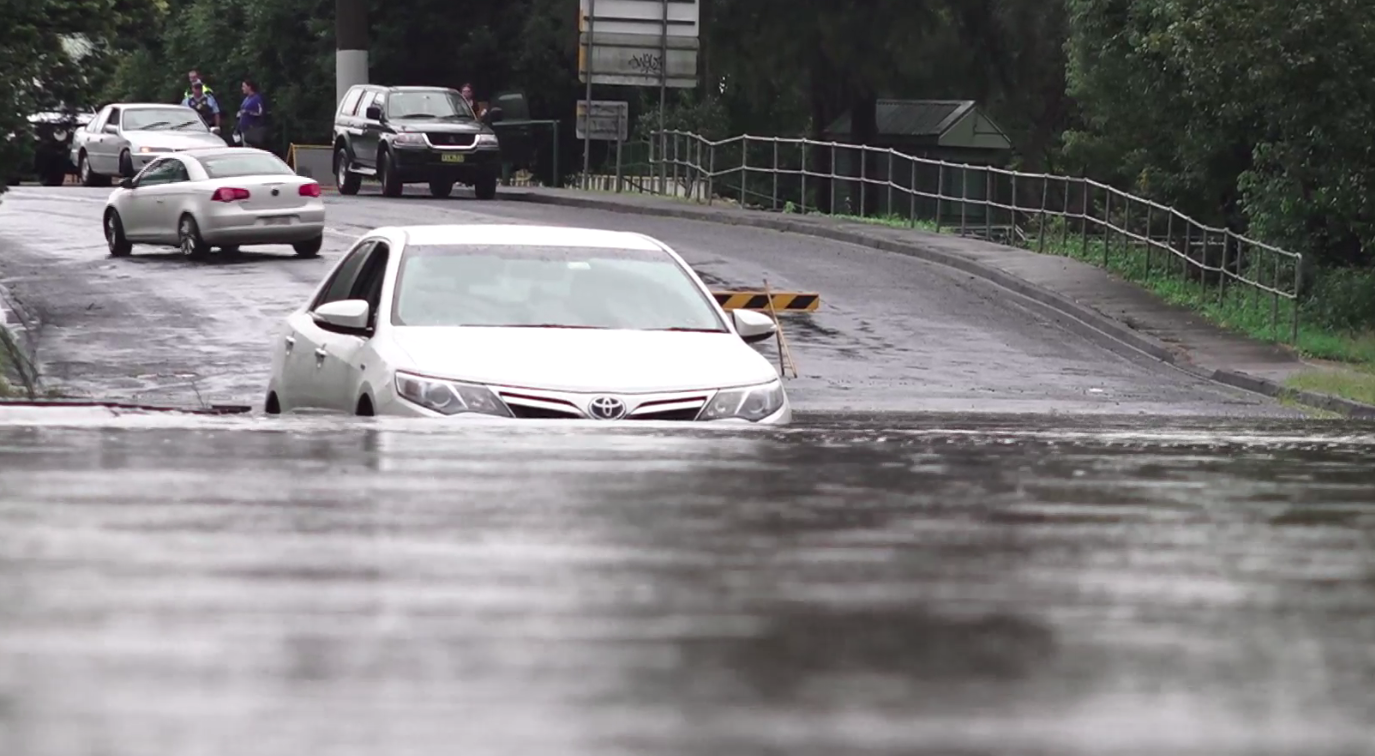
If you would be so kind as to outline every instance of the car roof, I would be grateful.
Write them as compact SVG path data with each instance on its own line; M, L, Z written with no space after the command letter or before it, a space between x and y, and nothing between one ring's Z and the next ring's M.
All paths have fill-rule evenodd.
M175 155L179 154L197 158L224 155L240 155L254 153L271 155L276 158L276 155L268 151L255 148L231 147L226 145L222 147L213 146L205 147L197 147L179 150L170 154Z
M168 109L172 108L185 109L191 109L180 103L157 103L137 102L135 103L112 103L106 107L117 107L124 110L137 109Z
M665 252L665 246L640 233L560 226L517 224L437 224L398 227L394 229L404 234L407 245L460 245L580 247Z

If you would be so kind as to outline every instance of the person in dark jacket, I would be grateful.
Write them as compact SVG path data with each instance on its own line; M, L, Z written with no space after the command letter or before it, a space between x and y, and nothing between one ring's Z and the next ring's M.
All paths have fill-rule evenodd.
M268 139L267 114L265 101L256 82L246 79L242 84L244 99L238 112L237 132L242 136L242 145L266 150Z

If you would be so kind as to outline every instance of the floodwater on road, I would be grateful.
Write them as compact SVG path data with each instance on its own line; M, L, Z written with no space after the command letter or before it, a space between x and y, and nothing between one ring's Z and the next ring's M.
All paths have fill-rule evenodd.
M1096 419L811 416L795 428L767 430L538 423L474 425L321 418L102 416L83 410L12 410L0 415L0 753L10 756L561 754L1283 754L1368 754L1375 735L1375 426L1341 422Z

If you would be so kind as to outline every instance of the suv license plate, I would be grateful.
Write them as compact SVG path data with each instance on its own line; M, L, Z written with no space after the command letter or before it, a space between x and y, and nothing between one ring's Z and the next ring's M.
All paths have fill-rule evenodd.
M463 163L466 155L454 153L443 153L441 158L442 162L451 163Z

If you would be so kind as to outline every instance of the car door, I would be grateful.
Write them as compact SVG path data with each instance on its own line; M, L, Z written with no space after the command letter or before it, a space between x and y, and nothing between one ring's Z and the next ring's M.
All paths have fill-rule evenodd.
M361 268L377 239L364 239L357 244L334 270L319 295L306 309L295 312L288 318L288 327L283 348L285 352L281 381L278 390L283 405L293 408L322 409L328 406L324 385L324 369L328 352L326 348L329 337L334 335L320 327L313 319L312 312L325 303L348 299Z
M360 131L354 139L355 158L362 166L377 169L378 150L381 128L380 120L369 118L367 112L370 107L383 107L383 92L371 91L363 96L354 121Z
M368 351L368 338L352 334L343 334L325 330L321 345L324 355L318 379L328 409L351 413L355 411L358 397L357 389L363 371L362 358ZM359 299L368 301L370 308L370 324L375 328L389 256L389 247L385 241L379 241L373 246L360 267L354 283L345 299Z
M150 188L152 202L148 218L148 233L151 239L164 244L176 244L178 240L178 223L180 214L184 204L184 196L189 190L190 174L182 159L177 157L162 158L163 166L156 185Z
M158 192L161 187L172 175L171 158L162 158L151 163L132 179L132 187L125 196L123 205L120 209L120 214L127 238L132 241L143 242L156 242L156 223Z
M112 152L113 142L118 139L118 126L121 116L121 108L111 105L106 111L98 127L92 134L87 146L87 159L94 172L105 175L112 175L117 172L117 153Z

